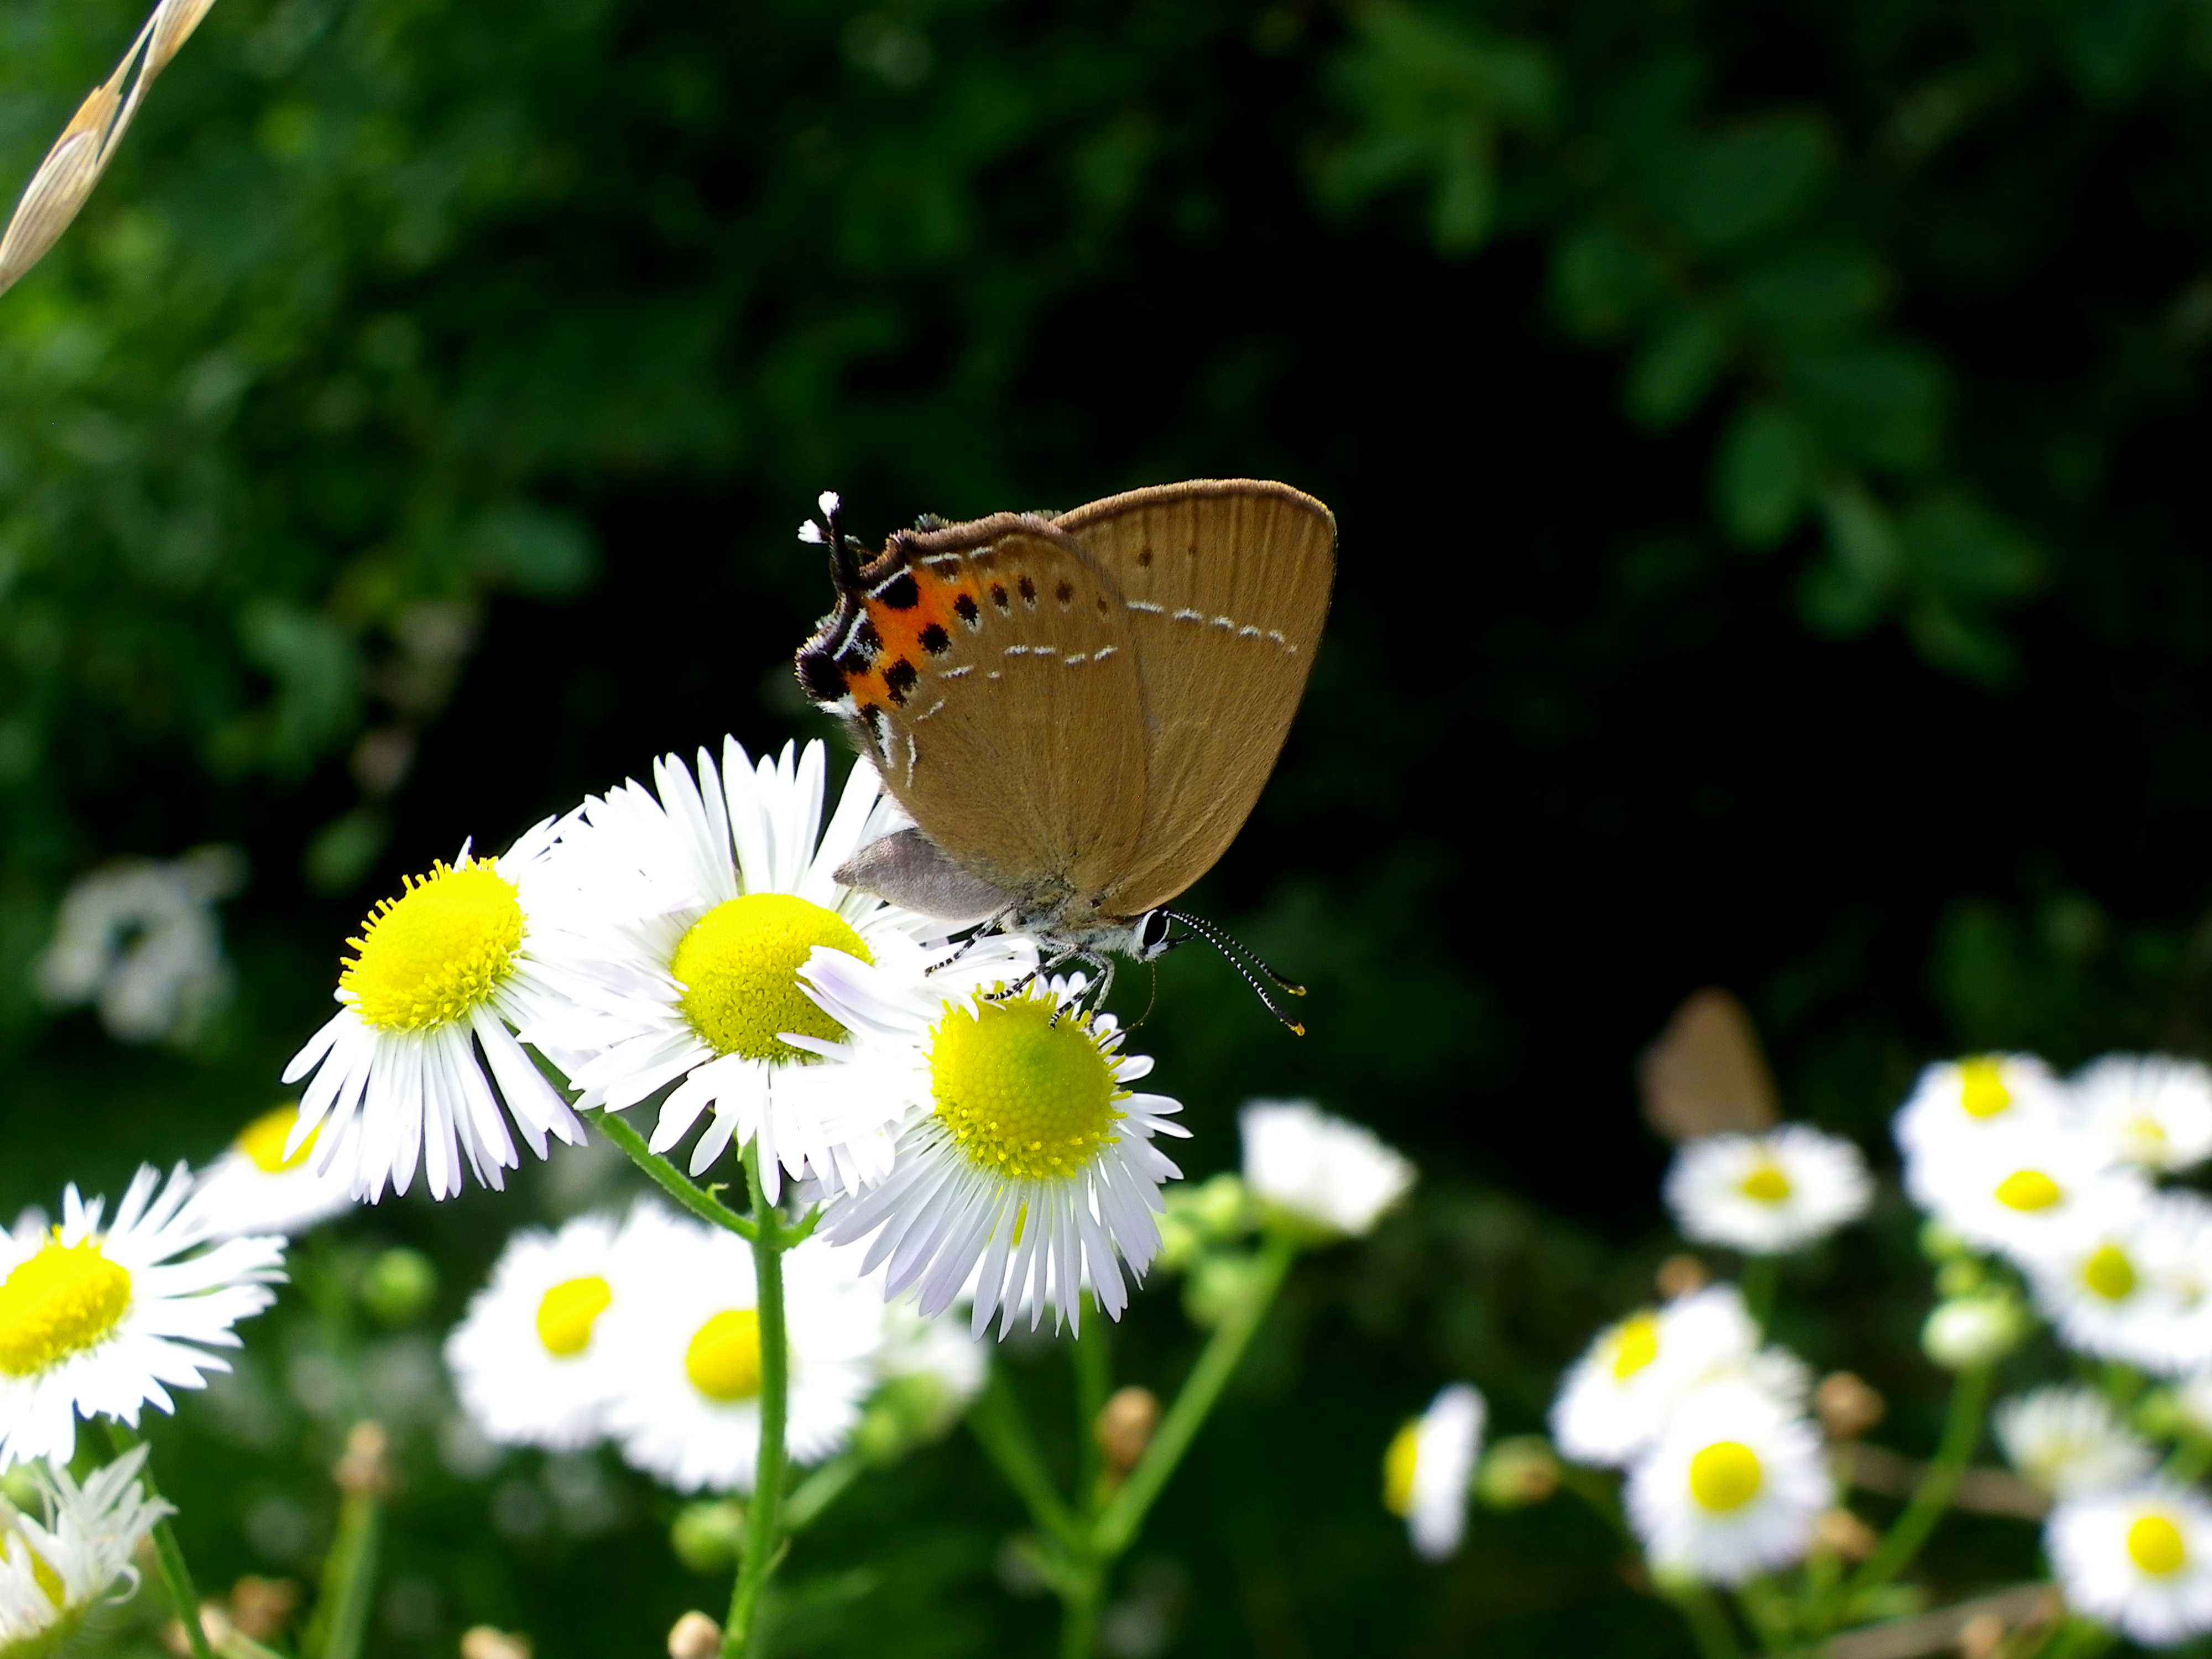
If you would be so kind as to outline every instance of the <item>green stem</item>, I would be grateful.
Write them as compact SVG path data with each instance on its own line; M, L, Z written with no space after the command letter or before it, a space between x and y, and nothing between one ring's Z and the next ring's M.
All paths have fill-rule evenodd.
M179 1619L192 1659L214 1659L199 1615L199 1598L182 1549L167 1517L155 1523L152 1533L160 1574ZM109 1439L118 1457L144 1443L133 1430L111 1419L106 1423ZM152 1474L149 1452L142 1466L139 1476L149 1497L159 1501L161 1495Z
M1745 1259L1739 1278L1739 1290L1749 1315L1763 1331L1770 1324L1778 1290L1778 1261L1771 1255L1751 1255Z
M1218 1324L1142 1457L1099 1515L1091 1537L1100 1559L1111 1561L1133 1543L1146 1514L1203 1425L1273 1303L1294 1257L1294 1248L1286 1239L1276 1238L1262 1248L1258 1274L1250 1296Z
M1665 1595L1683 1617L1703 1659L1739 1659L1741 1649L1725 1610L1710 1589L1700 1584L1685 1584L1666 1590Z
M1871 1557L1848 1583L1843 1599L1846 1609L1853 1600L1888 1582L1911 1563L1942 1515L1979 1440L1994 1369L1985 1364L1962 1369L1955 1378L1942 1435L1936 1453L1899 1517Z
M1111 1385L1111 1360L1109 1334L1103 1312L1093 1301L1089 1316L1073 1346L1072 1359L1076 1376L1077 1475L1075 1501L1078 1512L1087 1519L1095 1514L1100 1496L1102 1455L1097 1431Z
M2185 1486L2194 1486L2212 1465L2212 1438L2197 1434L2193 1431L2185 1434L2169 1457L2161 1473L2167 1479Z
M320 1659L356 1659L362 1650L372 1604L381 1506L377 1498L364 1492L349 1492L342 1499L337 1531L325 1563L323 1583L302 1644L304 1651Z
M1065 1547L1073 1548L1081 1541L1079 1528L1044 1468L1025 1418L997 1366L994 1365L984 1387L969 1409L965 1420L973 1435L1024 1504L1037 1528Z
M642 1136L613 1111L601 1111L596 1119L601 1133L679 1204L703 1219L753 1242L757 1232L754 1223L734 1212L684 1175L670 1160L651 1151ZM758 1184L749 1163L747 1172L756 1191ZM755 1215L761 1213L756 1201Z
M1092 1659L1096 1648L1097 1626L1103 1589L1102 1564L1093 1560L1078 1571L1074 1583L1063 1594L1063 1616L1060 1650L1061 1659Z
M752 1212L760 1368L760 1434L754 1492L747 1510L743 1557L733 1590L723 1646L724 1659L746 1659L763 1651L757 1620L762 1597L781 1542L779 1516L786 1467L785 1428L788 1388L788 1363L781 1258L787 1243L775 1208L767 1201L760 1176L757 1142L746 1148L744 1163Z
M849 1452L821 1466L794 1487L782 1508L782 1526L787 1535L796 1534L809 1525L837 1499L867 1468L864 1458Z

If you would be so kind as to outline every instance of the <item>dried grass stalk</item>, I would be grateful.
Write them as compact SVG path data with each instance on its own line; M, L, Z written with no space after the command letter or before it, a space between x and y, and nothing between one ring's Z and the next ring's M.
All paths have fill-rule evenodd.
M214 0L161 0L108 80L88 95L36 170L0 238L0 294L3 294L53 246L83 205L106 169L154 78L167 65L212 6Z

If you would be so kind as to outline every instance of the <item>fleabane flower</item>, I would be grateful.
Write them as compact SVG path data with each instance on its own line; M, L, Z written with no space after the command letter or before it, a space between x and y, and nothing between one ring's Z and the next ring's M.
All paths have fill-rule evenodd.
M763 1354L754 1261L746 1242L718 1229L686 1226L642 1280L642 1291L611 1304L594 1340L605 1342L617 1370L605 1421L627 1462L680 1491L750 1492L756 1481ZM818 1462L842 1449L859 1421L862 1404L874 1386L884 1322L883 1302L853 1271L851 1261L818 1240L807 1240L782 1256L789 1382L785 1443L789 1459L799 1465Z
M846 1032L800 986L798 970L817 948L842 952L911 986L922 984L942 925L837 882L835 872L864 847L902 822L872 766L855 765L827 829L823 826L826 757L819 742L754 762L734 739L725 739L720 767L702 750L692 771L673 755L655 763L652 789L630 781L589 801L566 826L552 866L562 890L574 896L570 925L548 945L568 1003L526 1034L553 1052L575 1048L569 1071L584 1109L625 1109L672 1084L649 1141L665 1153L710 1116L689 1157L690 1173L702 1176L731 1146L758 1143L763 1184L774 1202L785 1178L817 1177L828 1191L849 1191L888 1172L896 1111L862 1095L807 1086L814 1054L789 1039L838 1042Z
M817 1001L856 1037L846 1045L819 1044L835 1086L898 1103L906 1115L892 1173L880 1184L830 1206L821 1231L842 1245L872 1236L863 1273L889 1261L884 1289L894 1297L915 1289L923 1314L939 1314L973 1284L973 1328L979 1334L998 1314L1003 1335L1025 1310L1034 1329L1047 1310L1078 1325L1085 1289L1117 1320L1128 1298L1122 1267L1140 1278L1159 1246L1160 1187L1181 1173L1154 1143L1160 1135L1184 1136L1175 1100L1127 1088L1152 1071L1151 1060L1122 1052L1123 1035L1109 1014L1066 1011L1085 988L1082 977L1035 979L1012 994L933 982L918 988L847 956L821 951L805 970ZM962 964L974 979L1001 973L1019 982L1018 947L987 939Z
M1996 1436L2011 1465L2033 1485L2060 1498L2074 1498L2133 1483L2148 1474L2157 1461L2153 1447L2130 1431L2102 1395L2081 1387L2053 1385L2039 1388L2001 1404L1993 1418Z
M1685 1237L1759 1255L1784 1254L1810 1243L1863 1213L1871 1195L1871 1183L1860 1151L1849 1142L1799 1124L1786 1124L1760 1133L1719 1133L1692 1140L1680 1147L1665 1180L1664 1196Z
M315 1137L312 1132L297 1150L287 1150L299 1115L296 1103L277 1106L249 1122L224 1152L198 1173L192 1204L210 1238L258 1234L295 1235L354 1207L348 1180L337 1172L319 1173L310 1165Z
M577 1218L554 1232L532 1229L513 1236L444 1349L460 1401L488 1439L498 1443L573 1450L601 1436L606 1405L623 1373L604 1336L609 1308L638 1295L651 1279L683 1260L703 1227L678 1218L656 1203L637 1205L625 1223L599 1214Z
M2081 1124L2116 1157L2154 1174L2173 1173L2191 1167L2212 1155L2212 1071L2201 1063L2163 1055L2111 1054L2094 1062L2073 1077L2069 1085Z
M1936 1144L1907 1156L1904 1182L1912 1200L1967 1243L1997 1252L2019 1263L2032 1265L2059 1249L2101 1216L2142 1204L2149 1194L2138 1174L2116 1168L2112 1153L2102 1142L2055 1119L2025 1121L2004 1134Z
M463 1158L481 1183L496 1189L519 1161L507 1115L537 1157L547 1155L549 1135L575 1145L583 1128L561 1093L540 1073L510 1028L526 1024L553 996L539 963L535 881L558 833L552 820L538 824L496 860L476 859L465 843L453 864L439 863L369 912L334 992L341 1008L286 1066L286 1084L309 1078L286 1152L294 1153L314 1138L312 1169L343 1176L354 1197L375 1203L387 1188L404 1194L421 1164L432 1197L444 1200L460 1191Z
M1642 1310L1601 1332L1584 1355L1567 1373L1549 1418L1553 1437L1564 1455L1576 1462L1607 1466L1624 1466L1652 1443L1684 1395L1702 1384L1734 1377L1775 1401L1778 1409L1802 1410L1811 1382L1802 1363L1778 1349L1761 1346L1761 1334L1735 1286L1717 1284L1679 1298L1662 1308Z
M1333 1237L1364 1237L1411 1189L1416 1173L1413 1164L1364 1127L1323 1113L1311 1102L1255 1100L1247 1104L1239 1115L1245 1182L1253 1194L1303 1230Z
M73 1184L64 1192L61 1221L33 1243L14 1232L0 1239L0 1468L36 1458L64 1464L75 1453L76 1417L106 1416L135 1426L143 1404L172 1412L171 1388L203 1388L206 1373L229 1369L211 1349L240 1346L232 1327L269 1306L282 1279L283 1240L264 1236L231 1239L202 1249L204 1226L189 1209L194 1183L181 1164L163 1183L154 1168L143 1165L108 1222L104 1199L82 1200Z
M1810 1548L1818 1516L1833 1503L1833 1485L1825 1466L1820 1435L1807 1418L1788 1412L1763 1389L1736 1381L1705 1385L1682 1398L1652 1449L1633 1467L1625 1493L1629 1515L1656 1573L1729 1585L1802 1559Z
M2167 1375L2181 1374L2212 1363L2212 1337L2209 1337L2189 1255L2197 1231L2166 1201L2168 1195L2156 1194L2138 1203L2111 1205L2067 1237L2063 1244L2031 1264L2030 1281L2039 1304L2065 1346L2079 1352L2125 1362Z
M2045 1523L2045 1547L2069 1606L2122 1632L2136 1643L2151 1647L2170 1646L2212 1630L2212 1508L2197 1492L2168 1481L2155 1480L2060 1502Z
M1406 1423L1390 1442L1383 1457L1383 1498L1386 1509L1406 1522L1414 1550L1426 1559L1443 1559L1456 1550L1463 1535L1469 1492L1480 1446L1486 1411L1482 1395L1471 1384L1457 1383L1443 1389L1420 1416Z
M147 1495L139 1480L148 1450L141 1445L77 1482L64 1466L38 1462L28 1466L40 1512L35 1516L0 1499L0 1659L40 1659L60 1650L92 1607L119 1589L127 1594L136 1583L133 1553L172 1507Z
M1923 1069L1911 1096L1895 1116L1893 1131L1900 1147L1909 1157L1933 1152L1939 1148L1986 1144L2026 1123L2058 1117L2064 1098L2062 1086L2042 1060L2025 1054L1993 1054L1933 1064Z

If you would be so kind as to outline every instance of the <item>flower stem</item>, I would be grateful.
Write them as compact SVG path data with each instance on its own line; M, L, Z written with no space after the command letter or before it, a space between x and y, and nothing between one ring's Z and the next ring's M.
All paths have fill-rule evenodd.
M1026 1419L995 1364L982 1389L970 1407L965 1419L972 1434L1023 1502L1038 1528L1064 1547L1073 1547L1080 1539L1076 1522L1046 1472Z
M1680 1612L1703 1659L1739 1659L1740 1645L1723 1607L1710 1589L1700 1584L1688 1583L1667 1590L1667 1598Z
M152 1531L160 1574L177 1613L192 1659L214 1659L199 1615L199 1598L184 1553L167 1516L156 1522ZM140 1436L123 1423L110 1419L106 1423L107 1435L118 1457L143 1444ZM153 1477L149 1453L139 1474L149 1497L159 1501L161 1494Z
M371 1607L381 1504L370 1492L348 1492L341 1501L337 1532L326 1559L324 1581L303 1649L320 1659L358 1659Z
M757 1224L729 1209L683 1174L670 1160L651 1151L643 1137L613 1111L601 1111L597 1121L603 1136L623 1151L646 1175L683 1206L702 1218L750 1241L756 1241ZM747 1163L748 1176L753 1191L757 1196L759 1182L750 1163ZM758 1217L762 1207L756 1195L754 1214Z
M779 1513L786 1468L785 1427L788 1387L788 1360L781 1258L787 1243L776 1212L766 1199L760 1176L757 1142L745 1149L744 1168L751 1208L760 1358L760 1436L753 1497L747 1509L743 1556L733 1591L723 1645L723 1659L749 1659L763 1651L757 1620L767 1579L775 1566L780 1541Z
M1841 1611L1846 1611L1853 1600L1888 1582L1911 1563L1942 1516L1978 1442L1994 1369L1984 1364L1963 1368L1955 1378L1939 1448L1897 1520L1874 1553L1845 1587Z
M1272 1305L1294 1258L1294 1246L1279 1237L1264 1246L1259 1260L1259 1272L1250 1293L1216 1328L1179 1395L1165 1413L1149 1446L1126 1480L1099 1514L1091 1534L1092 1545L1100 1559L1110 1561L1133 1544L1144 1519L1218 1401Z
M1093 1301L1090 1316L1073 1346L1072 1359L1076 1380L1077 1478L1074 1495L1077 1511L1087 1521L1095 1515L1100 1500L1101 1454L1096 1429L1111 1386L1111 1360L1109 1334L1103 1312Z
M1763 1331L1770 1325L1778 1290L1778 1261L1771 1255L1750 1255L1744 1261L1739 1277L1739 1290L1750 1316Z

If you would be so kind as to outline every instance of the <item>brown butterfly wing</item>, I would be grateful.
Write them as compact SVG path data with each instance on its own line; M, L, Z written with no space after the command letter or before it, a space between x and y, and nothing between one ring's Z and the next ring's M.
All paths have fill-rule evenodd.
M1135 915L1174 899L1213 865L1243 825L1273 770L1304 690L1326 614L1334 574L1335 520L1323 504L1284 484L1248 480L1202 480L1145 489L1088 504L1054 522L1109 572L1121 591L1140 672L1146 720L1146 809L1140 837L1099 892L1105 915Z
M933 842L963 867L1008 895L1035 902L1090 889L1139 832L1146 798L1141 692L1121 594L1110 574L1045 520L1004 513L971 523L895 535L799 658L800 678L817 699L848 720L895 798Z
M1724 1131L1757 1132L1773 1127L1778 1117L1777 1089L1748 1014L1738 1000L1723 989L1707 987L1687 998L1639 1060L1638 1078L1646 1119L1661 1135L1677 1142Z

